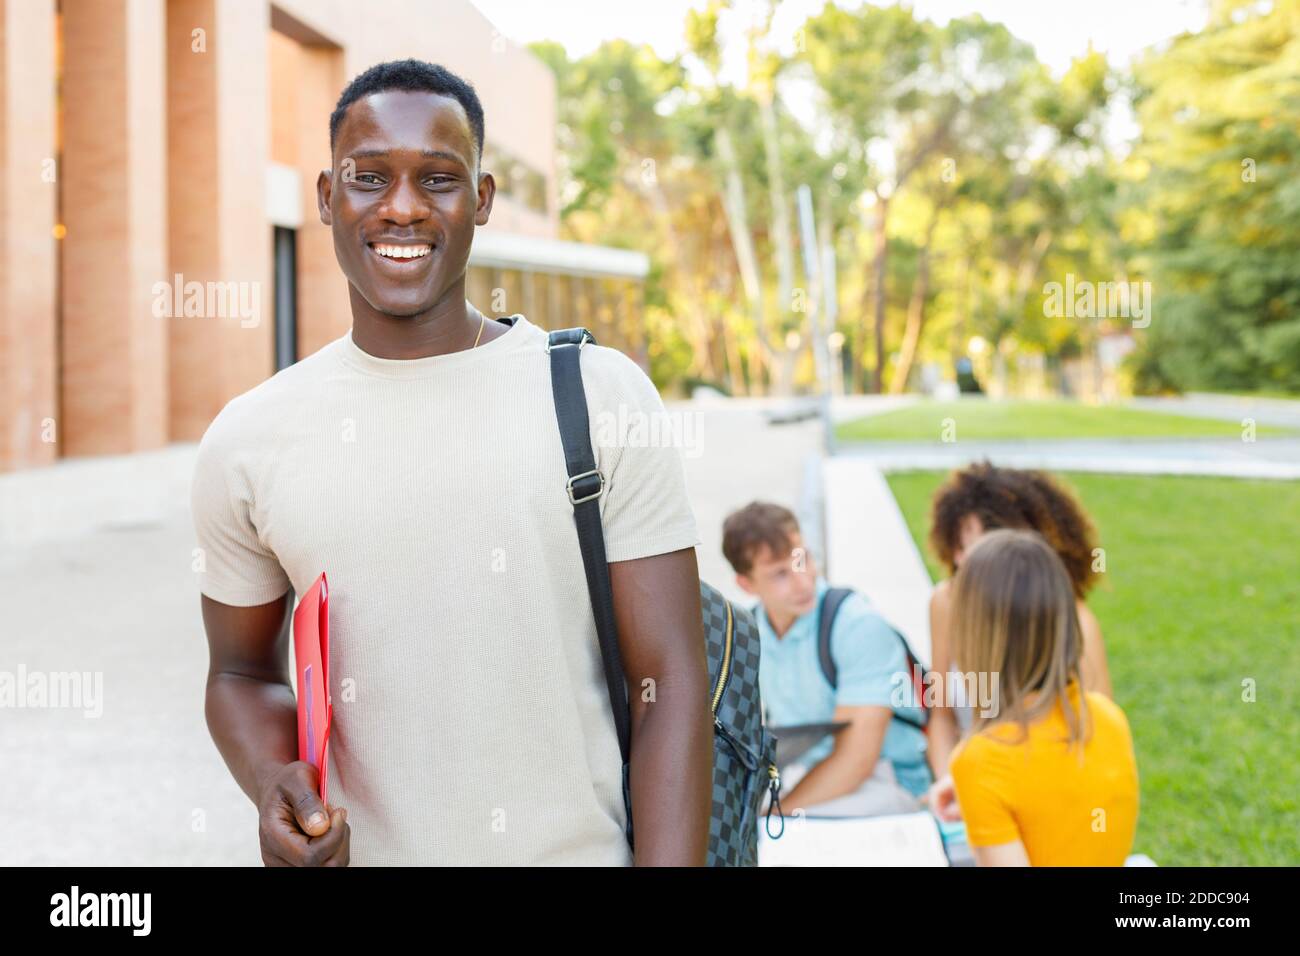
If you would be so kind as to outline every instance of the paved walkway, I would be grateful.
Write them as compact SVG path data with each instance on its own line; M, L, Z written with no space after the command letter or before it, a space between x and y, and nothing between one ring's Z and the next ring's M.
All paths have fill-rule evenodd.
M864 593L884 616L906 636L916 655L927 667L931 658L928 605L932 585L930 577L905 521L879 467L862 457L835 457L824 464L828 565L829 576L834 585L852 587Z
M768 424L768 415L789 405L779 400L737 399L711 401L666 403L669 412L683 411L699 415L700 455L687 451L683 457L689 493L703 542L697 549L701 577L727 596L748 606L754 600L743 594L721 552L722 523L728 513L755 499L774 501L794 510L803 524L809 526L810 548L819 557L824 553L819 544L820 515L816 496L814 465L820 460L821 426L816 418L778 425Z
M1078 439L1070 440L1004 441L965 440L946 444L934 442L881 442L840 446L839 454L867 459L883 470L947 470L985 459L1009 467L1139 474L1199 475L1286 480L1300 479L1300 439L1260 439L1252 444L1231 439L1146 439L1140 440Z
M1134 408L1239 422L1248 418L1260 425L1300 428L1300 399L1281 399L1238 396L1209 393L1191 393L1178 397L1134 398L1130 403Z

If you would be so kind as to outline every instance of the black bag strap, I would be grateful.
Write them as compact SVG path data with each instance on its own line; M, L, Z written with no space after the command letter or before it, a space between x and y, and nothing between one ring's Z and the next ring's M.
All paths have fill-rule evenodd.
M819 615L818 651L821 668L824 676L833 689L837 688L837 668L831 653L831 635L834 620L842 603L853 591L846 588L829 588L823 595Z
M822 598L819 616L818 651L822 673L833 689L837 688L837 668L831 653L831 636L834 620L844 601L854 592L850 588L828 588ZM909 675L915 684L919 679L923 684L925 671L913 653L905 637L893 626L889 625L904 649ZM893 717L924 731L926 725L924 720L917 720L908 715L895 711Z
M626 813L628 843L632 846L632 828L629 777L630 751L630 707L618 642L612 592L599 506L605 487L605 478L597 469L591 442L588 409L581 372L580 352L583 345L596 342L594 337L585 327L550 331L547 344L555 409L564 453L568 478L566 490L574 511L574 517L623 766L623 794Z

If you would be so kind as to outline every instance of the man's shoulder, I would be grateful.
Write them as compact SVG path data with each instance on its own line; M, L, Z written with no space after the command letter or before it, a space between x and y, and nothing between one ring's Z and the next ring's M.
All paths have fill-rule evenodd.
M612 396L618 401L652 396L658 401L658 391L644 369L632 358L618 348L593 342L581 346L580 359L584 388L590 403L603 402ZM551 331L531 322L524 316L527 334L522 340L529 347L520 351L529 356L527 361L534 361L536 356L541 356L543 361L549 362L549 355L544 348Z
M839 607L833 626L833 634L837 635L842 631L863 629L886 635L892 635L894 629L864 594L857 590L845 589L849 591Z
M600 345L585 345L582 350L581 361L585 386L594 399L621 401L660 401L658 390L644 370L629 356L617 348Z
M334 340L312 354L281 370L227 401L212 421L201 439L201 446L231 442L246 442L261 430L275 427L285 409L298 406L324 379L327 374L337 367L334 354L339 340Z
M836 658L869 660L884 667L898 665L906 659L896 630L863 594L854 591L844 599L832 625L831 636L832 653Z

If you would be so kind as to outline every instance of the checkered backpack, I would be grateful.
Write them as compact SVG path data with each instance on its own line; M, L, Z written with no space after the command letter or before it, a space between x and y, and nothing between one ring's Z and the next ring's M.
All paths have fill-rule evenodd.
M775 760L775 740L763 727L758 678L760 639L750 612L734 606L715 589L700 581L701 600L710 682L710 704L714 726L713 795L707 861L709 866L754 866L757 862L757 833L759 808L764 790L770 790L775 805L780 783ZM629 846L634 844L629 782L630 710L618 643L599 502L606 481L596 467L590 436L588 409L581 375L580 348L596 339L584 328L550 331L548 345L553 393L568 475L567 494L572 505L623 763L622 785Z

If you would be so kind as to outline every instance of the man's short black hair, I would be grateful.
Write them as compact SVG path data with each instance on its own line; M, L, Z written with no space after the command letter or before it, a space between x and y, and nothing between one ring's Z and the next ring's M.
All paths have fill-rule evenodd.
M356 101L368 95L391 90L429 92L454 98L462 105L469 121L480 159L484 142L484 112L478 96L470 83L440 65L410 58L381 63L371 67L359 75L344 89L330 118L330 146L333 151L339 128L348 107Z

